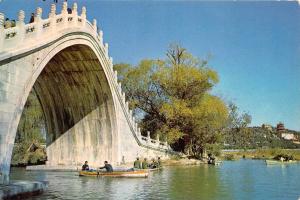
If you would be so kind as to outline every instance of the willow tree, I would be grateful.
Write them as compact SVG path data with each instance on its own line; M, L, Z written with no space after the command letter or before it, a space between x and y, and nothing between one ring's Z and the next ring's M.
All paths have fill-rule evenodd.
M219 81L217 73L207 65L207 61L198 59L181 47L177 45L173 45L168 49L165 60L155 60L147 59L143 60L136 66L132 66L128 64L118 64L114 66L118 72L120 81L121 81L131 108L139 119L143 131L149 130L155 135L159 134L161 138L167 140L177 150L184 151L195 156L199 156L208 144L214 144L220 142L220 132L226 124L227 116L227 108L221 99L209 93L211 90Z
M28 97L27 101L24 107L22 115L18 126L16 138L14 147L13 152L12 161L12 165L21 165L34 164L45 161L46 157L46 153L43 148L39 147L41 143L45 143L45 136L43 136L42 131L45 127L43 115L41 106L37 97L36 93L32 90ZM36 146L39 148L34 151L30 151L32 145Z

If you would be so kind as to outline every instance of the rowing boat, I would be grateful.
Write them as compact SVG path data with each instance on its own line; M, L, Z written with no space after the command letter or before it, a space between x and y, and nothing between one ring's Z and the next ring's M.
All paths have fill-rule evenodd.
M159 168L148 168L149 171L158 171L162 169L162 167L157 167Z
M140 178L144 178L148 177L148 172L143 170L138 170L140 171L115 171L111 172L95 171L81 171L79 172L79 176L90 176L97 177L101 176L112 177L125 177Z
M266 160L266 164L268 165L272 165L285 164L293 164L298 163L298 161L294 161L294 160L287 161L273 160Z

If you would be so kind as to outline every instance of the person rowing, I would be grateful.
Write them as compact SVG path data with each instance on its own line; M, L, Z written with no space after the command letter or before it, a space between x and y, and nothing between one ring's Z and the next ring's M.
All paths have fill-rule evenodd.
M89 169L88 161L85 161L84 165L82 167L82 171L88 171Z
M147 158L144 158L144 161L142 163L142 169L148 169L148 165Z
M100 169L106 169L107 172L113 172L113 170L112 165L107 162L109 161L104 161L104 166L99 168Z

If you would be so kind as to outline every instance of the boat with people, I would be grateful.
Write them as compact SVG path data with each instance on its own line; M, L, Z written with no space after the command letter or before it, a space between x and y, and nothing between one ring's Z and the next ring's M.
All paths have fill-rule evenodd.
M213 165L217 166L222 164L222 161L218 160L217 160L215 156L211 154L208 154L208 158L207 163Z
M148 177L148 171L144 170L136 170L133 168L127 169L121 168L117 169L113 169L112 165L107 162L109 161L104 161L104 166L100 167L97 169L91 169L88 164L88 161L85 161L84 165L82 167L81 171L79 171L79 176L88 176L97 177L101 176L112 177L124 177L143 178Z
M121 177L138 178L144 178L148 177L149 174L148 171L144 170L133 170L115 171L109 172L98 170L91 170L87 171L79 171L79 176L84 176L101 177L99 176L108 177Z
M269 165L275 165L290 164L297 164L298 162L299 161L291 160L286 161L278 160L265 160L266 164Z
M159 156L157 161L153 160L152 158L152 163L148 164L147 160L145 157L143 163L140 162L138 157L134 163L134 164L133 168L118 168L113 169L112 165L107 162L109 161L104 161L104 166L96 169L90 169L89 164L88 166L88 161L85 161L84 165L82 167L81 171L79 171L79 176L90 176L97 177L101 176L114 177L129 177L140 178L144 178L148 177L149 173L150 172L162 170L160 158Z
M279 165L286 164L295 164L299 162L294 159L293 155L284 154L280 154L276 156L272 159L271 160L269 159L266 160L266 164L269 165L276 165L281 164Z

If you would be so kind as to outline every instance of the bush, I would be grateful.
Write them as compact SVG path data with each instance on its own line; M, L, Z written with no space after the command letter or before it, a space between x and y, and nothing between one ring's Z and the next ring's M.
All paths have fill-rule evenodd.
M220 156L221 154L221 145L217 144L207 144L206 148L207 154L211 154L215 156Z
M270 150L270 154L273 156L284 154L284 151L282 149L278 148L273 148Z
M232 154L225 154L224 157L225 160L235 160L235 156Z

